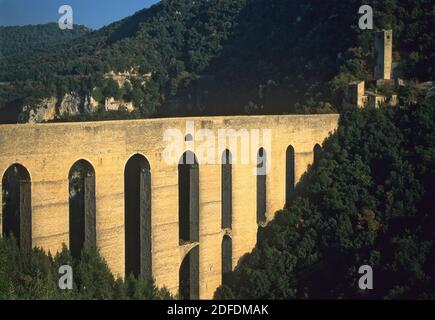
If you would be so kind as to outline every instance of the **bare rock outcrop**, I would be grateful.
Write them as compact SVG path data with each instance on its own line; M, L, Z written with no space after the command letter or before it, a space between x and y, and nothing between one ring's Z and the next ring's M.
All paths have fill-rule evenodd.
M99 107L99 103L91 96L86 96L84 100L83 108L83 112L89 114L93 113L98 111Z
M82 99L77 93L73 92L64 95L63 99L60 103L58 110L58 115L61 116L72 116L80 114L82 103Z
M28 112L28 118L27 123L38 123L48 121L55 119L56 115L56 108L57 100L54 96L49 98L46 98L41 100L40 102L36 104L31 106L27 105L23 107L23 113Z

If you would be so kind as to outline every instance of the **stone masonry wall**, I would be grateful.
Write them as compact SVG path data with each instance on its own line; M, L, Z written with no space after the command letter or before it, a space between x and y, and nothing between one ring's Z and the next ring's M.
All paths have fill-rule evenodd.
M124 276L124 168L129 158L136 154L143 154L150 162L152 182L152 257L153 273L158 286L165 286L173 292L177 293L179 280L178 270L187 249L179 245L178 230L178 164L168 164L163 161L163 151L168 145L162 138L166 129L177 128L185 132L186 120L194 121L196 130L203 128L212 129L217 137L217 129L227 128L236 129L271 129L272 139L271 150L266 150L272 168L267 177L267 218L272 219L276 211L283 208L285 200L285 158L287 146L292 145L295 150L295 181L297 182L313 160L313 146L321 143L337 127L338 115L323 115L247 116L196 118L182 118L103 122L8 125L0 125L0 172L2 176L9 166L20 162L31 174L32 230L32 244L54 253L69 242L68 174L71 167L78 159L88 160L94 166L96 177L96 194L97 244L113 273L119 276ZM203 165L199 162L200 236L199 246L200 298L212 298L215 290L221 283L221 244L224 232L221 228L221 164ZM256 187L255 164L233 164L233 222L232 227L233 255L233 268L244 254L252 250L255 245L257 233L256 212Z

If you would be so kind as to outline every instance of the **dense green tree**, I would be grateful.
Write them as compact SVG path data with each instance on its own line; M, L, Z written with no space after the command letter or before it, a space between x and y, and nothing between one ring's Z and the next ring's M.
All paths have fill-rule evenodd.
M104 96L102 90L98 87L97 87L93 89L92 94L93 99L100 103L104 103Z
M108 79L105 83L105 85L102 92L105 98L119 98L120 94L120 89L117 82L112 79Z
M417 102L404 96L398 109L370 110L348 109L342 114L337 132L324 142L320 161L305 174L298 186L297 193L289 206L276 214L276 218L266 227L259 230L258 241L255 249L241 260L233 275L233 280L229 287L221 288L216 293L217 298L233 297L246 299L329 298L386 298L393 299L412 298L435 299L435 206L433 199L435 172L434 166L435 152L435 104L433 99L410 91L408 95L417 95ZM358 288L359 267L367 264L373 267L374 273L374 290L363 291Z
M172 299L170 293L164 288L160 289L155 286L154 281L150 279L136 278L132 276L128 277L125 282L120 279L115 279L104 260L97 251L84 249L79 259L74 259L66 247L54 257L36 248L30 253L26 253L19 250L14 239L10 238L2 238L0 242L0 299L77 299ZM57 272L62 265L68 265L72 267L73 273L73 290L59 290L58 282L61 275Z

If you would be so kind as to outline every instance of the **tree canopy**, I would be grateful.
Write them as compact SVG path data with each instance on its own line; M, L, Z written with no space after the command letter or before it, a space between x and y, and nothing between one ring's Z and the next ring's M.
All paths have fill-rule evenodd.
M363 110L352 108L343 112L337 131L324 142L319 162L308 170L298 185L296 195L288 207L276 214L276 218L266 227L259 230L257 245L253 251L242 258L232 276L230 287L221 287L216 294L217 298L263 299L318 298L435 299L435 210L433 198L435 187L435 126L434 117L435 103L433 98L418 97L418 102L407 103L410 99L404 93L400 108L380 110ZM362 265L371 265L374 275L374 290L359 290L358 281L361 276L358 271Z
M137 278L131 275L124 280L114 278L105 261L100 255L98 251L86 249L82 251L80 258L76 259L71 256L69 250L65 247L54 256L47 254L42 249L34 248L30 253L19 250L14 239L8 237L0 239L0 300L25 300L29 299L36 300L81 299L90 300L97 299L101 300L112 299L123 300L132 299L136 300L145 299L172 299L170 293L164 288L160 289L156 287L153 280L141 277ZM62 274L59 273L59 268L66 265L71 267L73 271L73 289L60 289L58 282Z

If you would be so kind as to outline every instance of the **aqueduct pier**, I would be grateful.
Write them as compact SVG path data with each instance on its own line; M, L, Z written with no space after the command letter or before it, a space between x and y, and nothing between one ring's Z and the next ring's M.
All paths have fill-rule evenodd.
M41 247L53 253L61 249L63 243L69 246L74 255L84 246L97 246L115 275L123 276L127 273L153 275L158 286L166 286L173 294L180 290L184 298L212 298L215 290L225 279L225 274L236 266L241 256L252 250L255 245L258 225L272 219L275 212L282 209L295 184L314 160L314 150L338 125L338 114L321 115L247 116L155 119L140 120L0 126L0 169L2 189L2 205L0 209L2 235L13 233L22 248ZM185 139L178 158L182 160L191 156L195 160L190 164L169 163L163 159L167 143L163 138L167 129L177 129L186 134L186 121L194 122L194 130L208 129L216 133L218 129L251 130L271 129L271 144L254 146L259 150L249 150L264 156L270 168L266 175L255 174L255 164L234 162L202 163L192 146L196 147L195 136ZM216 158L228 159L241 152L239 144L229 146L224 152L216 149Z

